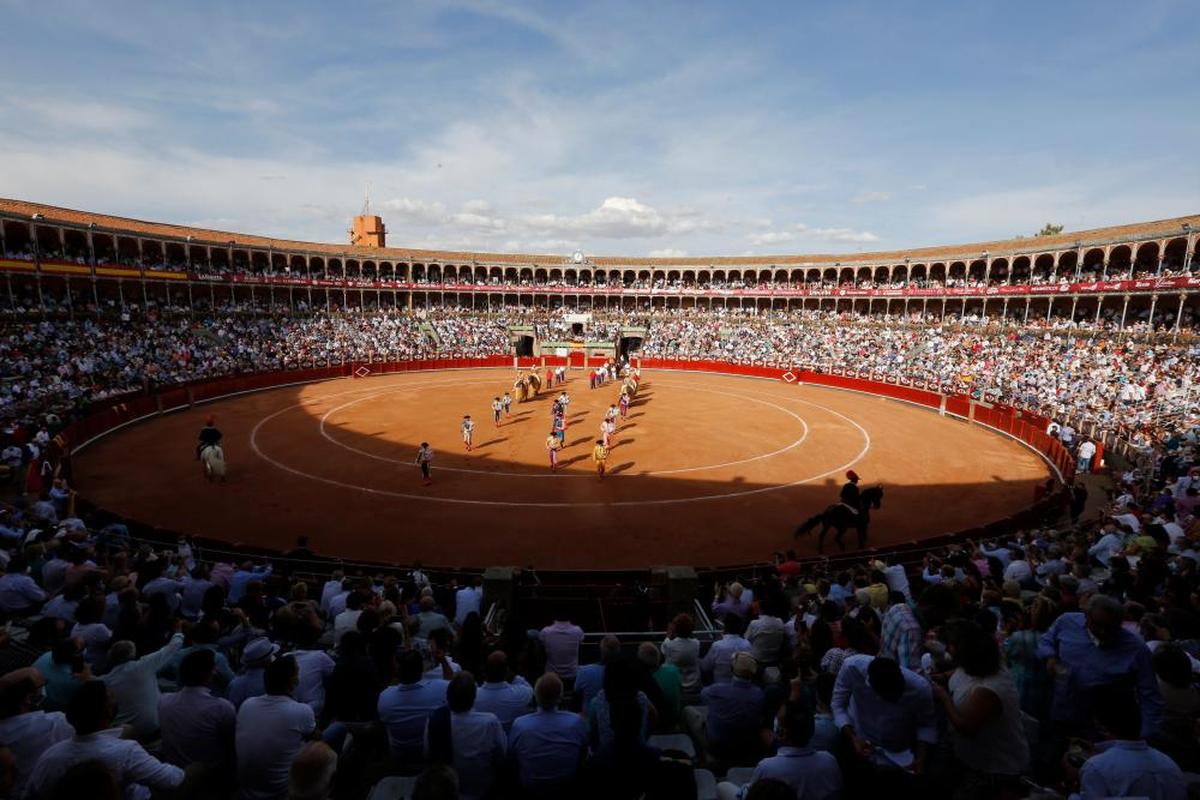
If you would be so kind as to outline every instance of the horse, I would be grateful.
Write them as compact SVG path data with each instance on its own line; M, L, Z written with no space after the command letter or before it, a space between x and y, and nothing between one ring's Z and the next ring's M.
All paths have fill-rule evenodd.
M794 539L809 534L814 527L821 526L818 542L818 553L823 553L823 545L825 537L830 528L836 529L835 539L840 548L845 551L843 538L847 528L855 528L858 535L858 545L861 550L866 545L871 509L880 509L884 491L882 486L873 486L862 491L860 498L860 513L856 516L850 510L840 503L828 506L824 511L812 517L799 526L794 533Z
M527 383L525 378L518 378L513 385L513 397L516 403L523 403L527 397Z
M226 471L226 464L222 447L217 444L211 444L202 448L200 454L205 476L210 482L216 480L225 481Z

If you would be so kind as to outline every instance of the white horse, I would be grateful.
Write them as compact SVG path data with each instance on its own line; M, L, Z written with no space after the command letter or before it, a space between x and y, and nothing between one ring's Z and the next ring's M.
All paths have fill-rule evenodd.
M202 449L200 455L206 478L210 481L219 480L224 482L226 474L226 465L223 448L217 444L211 444Z

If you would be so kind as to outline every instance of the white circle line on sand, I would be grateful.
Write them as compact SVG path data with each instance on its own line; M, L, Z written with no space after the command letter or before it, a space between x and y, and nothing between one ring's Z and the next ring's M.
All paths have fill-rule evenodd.
M616 475L612 477L634 477L657 476L726 468L774 457L802 445L809 435L809 426L803 417L774 403L750 398L746 395L699 387L690 387L692 391L698 391L727 396L769 406L799 421L803 429L801 436L792 442L771 452L722 463L645 472L637 475ZM327 421L330 416L354 405L403 390L408 387L398 386L383 390L375 394L353 400L330 409L319 420L319 430L323 438L337 446L368 458L394 464L410 464L409 459L399 459L370 452L341 442L328 432ZM585 478L594 479L594 475L587 472L512 472L458 467L438 466L439 471L527 478Z
M501 501L443 497L373 488L315 475L294 468L268 456L259 448L257 439L260 429L272 419L297 407L312 404L304 402L283 408L260 419L250 433L250 447L259 457L282 471L304 478L329 485L373 495L451 504L499 507L562 508L598 507L627 507L669 505L692 502L722 500L784 490L815 481L850 468L863 458L871 448L870 435L859 423L847 416L819 404L797 398L792 400L819 408L846 421L858 430L865 442L858 454L844 464L816 475L787 483L736 492L679 498L629 501L539 502ZM356 393L351 391L328 396L332 397Z

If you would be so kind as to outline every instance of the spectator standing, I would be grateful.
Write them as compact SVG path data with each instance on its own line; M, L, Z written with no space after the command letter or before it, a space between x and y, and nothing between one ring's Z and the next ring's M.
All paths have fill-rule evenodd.
M1086 613L1074 612L1060 615L1040 640L1038 655L1046 660L1047 668L1054 677L1054 692L1050 717L1057 725L1060 738L1087 732L1089 725L1089 694L1097 688L1117 684L1126 685L1131 682L1137 693L1142 717L1142 735L1148 737L1157 733L1162 716L1163 703L1152 664L1150 651L1138 635L1122 627L1124 610L1120 603L1108 596L1099 594L1092 597Z
M111 691L117 706L116 723L129 726L133 738L144 740L154 737L159 729L158 709L160 696L157 674L170 662L174 655L183 646L183 634L177 630L165 647L140 658L136 658L136 646L130 641L115 642L110 652L110 671L101 678Z
M579 648L584 636L583 630L566 619L557 619L551 624L540 631L540 639L546 653L547 669L559 676L565 684L572 684L578 670Z
M238 710L235 739L239 796L245 800L275 800L287 792L292 761L301 750L306 739L314 733L316 726L312 708L291 698L300 678L295 660L290 656L282 656L271 663L264 672L264 695L247 699Z

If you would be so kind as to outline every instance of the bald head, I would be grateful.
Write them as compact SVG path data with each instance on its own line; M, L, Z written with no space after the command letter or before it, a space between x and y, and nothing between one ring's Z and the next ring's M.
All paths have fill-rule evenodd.
M337 755L325 742L310 742L301 749L291 764L289 779L289 800L324 800L329 797L337 764Z
M547 710L553 710L557 708L561 700L563 692L563 685L561 679L553 672L545 674L538 679L535 685L535 698L540 709Z
M620 651L620 643L616 636L607 635L601 640L600 647L601 663L607 663L619 655Z

